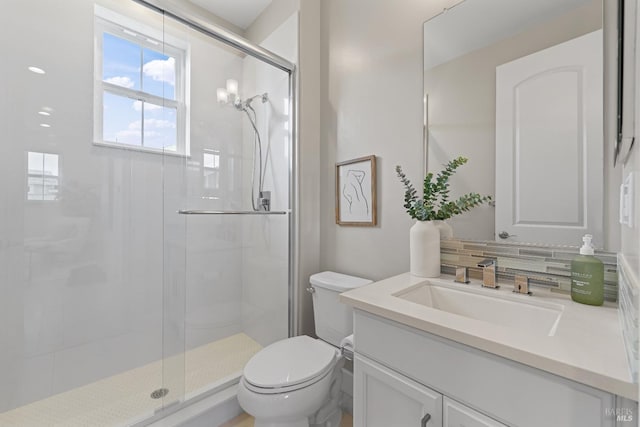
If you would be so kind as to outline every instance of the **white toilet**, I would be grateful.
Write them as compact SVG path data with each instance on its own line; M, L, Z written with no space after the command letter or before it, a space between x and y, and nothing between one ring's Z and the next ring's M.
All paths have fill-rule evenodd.
M241 407L255 418L255 427L337 427L341 419L341 410L339 404L342 376L341 370L344 364L339 348L341 340L352 333L353 321L351 308L339 302L338 294L371 283L369 280L328 271L310 276L316 333L320 339L303 336L293 337L271 344L254 355L244 368L238 391L238 399Z

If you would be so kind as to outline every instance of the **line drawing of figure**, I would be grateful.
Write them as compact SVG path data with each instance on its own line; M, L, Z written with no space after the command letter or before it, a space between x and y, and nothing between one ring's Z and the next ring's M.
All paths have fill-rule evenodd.
M348 169L345 175L345 181L342 187L342 194L348 205L349 213L355 216L362 217L368 217L369 213L369 203L363 189L363 183L366 177L366 171L354 169Z

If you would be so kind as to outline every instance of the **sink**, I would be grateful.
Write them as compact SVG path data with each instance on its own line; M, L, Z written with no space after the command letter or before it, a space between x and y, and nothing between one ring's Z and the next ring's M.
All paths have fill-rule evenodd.
M521 331L526 334L533 333L539 335L553 336L555 332L563 310L563 305L530 301L518 301L516 297L509 298L502 295L488 295L487 292L498 292L493 290L461 290L444 286L425 283L410 287L394 294L394 296L408 301L468 318L487 322L502 326L511 327Z

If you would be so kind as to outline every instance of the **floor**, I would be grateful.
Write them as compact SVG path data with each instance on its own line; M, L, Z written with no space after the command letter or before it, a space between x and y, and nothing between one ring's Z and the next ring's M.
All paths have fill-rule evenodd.
M247 414L243 414L239 416L220 426L221 427L254 427L254 419ZM339 427L353 427L353 420L352 415L347 413L343 413L342 419Z
M29 404L0 414L0 427L26 427L127 426L146 419L163 406L171 404L183 396L188 399L218 384L222 384L240 375L244 366L251 357L261 349L260 345L243 332L194 349L180 355L156 362L62 393ZM150 396L152 392L163 387L169 388L169 393L163 398L153 400Z

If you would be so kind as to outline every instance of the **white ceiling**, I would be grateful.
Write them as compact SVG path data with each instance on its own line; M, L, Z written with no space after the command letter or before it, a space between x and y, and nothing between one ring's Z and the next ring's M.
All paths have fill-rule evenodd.
M262 12L273 0L189 0L193 3L245 30L249 27Z
M424 23L424 66L425 70L486 46L529 28L538 23L567 12L572 9L591 2L592 0L466 0L458 4L449 10Z

